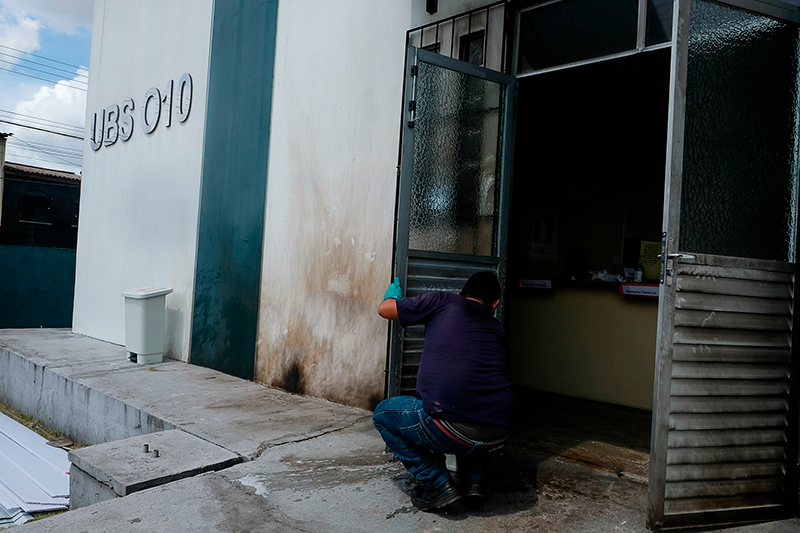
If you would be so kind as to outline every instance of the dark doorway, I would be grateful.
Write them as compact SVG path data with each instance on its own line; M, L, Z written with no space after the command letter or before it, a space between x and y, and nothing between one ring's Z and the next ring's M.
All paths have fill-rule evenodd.
M601 412L618 412L610 407L618 405L622 415L608 417L609 424L635 420L634 426L618 433L626 438L612 443L644 454L648 452L657 320L657 299L622 298L619 279L638 267L642 243L661 242L671 51L664 49L519 79L515 159L508 261L508 326L514 378L525 398L571 406L571 412L586 412L584 404L569 401L589 402ZM537 427L530 437L543 449L559 449L567 442L602 439L615 431L597 432L567 416L542 416L542 410L526 410L531 418L519 420L520 429ZM548 281L549 288L519 287L519 280Z

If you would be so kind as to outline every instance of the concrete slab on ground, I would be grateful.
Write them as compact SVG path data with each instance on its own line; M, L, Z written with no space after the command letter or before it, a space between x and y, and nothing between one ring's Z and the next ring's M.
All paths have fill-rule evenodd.
M241 457L221 447L179 430L163 431L74 450L69 453L69 459L72 463L70 493L70 509L75 509L114 497L122 497L138 491L210 471L219 470L241 462ZM102 487L96 487L99 483L111 489L113 496ZM111 496L101 498L102 493Z
M485 507L474 511L458 503L439 513L419 512L411 505L408 493L414 483L401 465L384 452L384 445L369 421L362 421L349 428L304 441L272 447L254 461L136 493L119 500L105 502L28 525L20 533L78 529L91 522L93 531L263 531L387 532L419 531L592 531L644 531L644 485L607 474L601 475L587 467L546 458L519 458L510 453L497 458L491 494Z
M184 531L210 532L425 531L534 531L576 533L645 532L646 485L635 479L511 446L495 455L489 496L484 507L475 511L457 503L441 513L424 513L412 507L408 494L413 482L400 463L390 458L366 411L290 394L173 360L149 368L127 362L124 348L59 330L3 330L0 339L0 400L41 419L61 420L64 433L75 436L69 424L94 437L122 434L126 437L174 427L251 460L218 471L201 474L20 526L19 532L161 532ZM800 533L800 522L792 520L727 529L737 533ZM104 432L103 425L115 426Z
M559 459L542 456L520 456L508 449L495 459L492 491L484 507L475 511L459 503L437 513L419 512L411 504L408 494L413 482L400 463L385 455L382 442L367 420L346 429L304 441L270 448L257 459L224 470L193 477L26 525L19 533L102 531L110 533L140 531L249 532L401 532L422 531L453 532L460 531L487 532L532 531L568 533L645 532L646 485ZM705 529L735 533L787 533L800 531L796 520L727 529Z
M0 368L8 370L0 373L0 401L41 420L47 425L85 444L97 444L153 432L178 428L247 458L256 457L267 447L313 437L344 427L371 416L368 411L292 394L205 368L169 359L155 365L138 365L129 361L124 347L73 334L68 330L0 330Z

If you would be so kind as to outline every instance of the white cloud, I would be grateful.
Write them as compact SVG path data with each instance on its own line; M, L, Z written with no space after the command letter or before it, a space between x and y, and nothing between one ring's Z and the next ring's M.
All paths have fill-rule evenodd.
M6 46L27 52L32 52L40 48L39 37L39 32L42 27L42 22L26 17L18 17L11 14L0 5L0 43ZM2 59L16 62L12 57L3 55Z
M46 85L28 80L14 78L15 83L9 83L11 74L0 72L0 110L12 111L21 115L12 115L3 111L2 116L6 121L18 122L48 130L66 130L63 126L45 121L51 121L79 126L82 130L68 129L69 133L83 136L87 92L74 89L69 85L85 87L81 82L89 72L82 68L72 79ZM33 52L40 49L40 33L48 31L70 35L84 28L91 29L93 0L0 0L0 44L25 52ZM8 160L24 164L79 172L81 164L79 157L84 146L81 140L12 125L0 122L0 131L13 133L8 146ZM17 60L9 55L0 55L0 68L7 69ZM4 53L9 53L8 49L0 49Z
M83 141L71 138L6 124L2 124L2 131L15 134L10 138L8 160L15 162L48 168L68 170L74 172L80 172L80 160L74 157L83 147ZM83 127L85 118L86 92L69 87L69 81L62 81L53 86L42 86L29 98L18 101L12 110L16 113L45 119L52 121ZM37 124L31 121L26 122L40 126L44 129L65 130L61 126L43 123ZM77 74L87 74L84 69Z
M71 81L59 81L54 87L42 86L33 96L31 100L18 102L13 110L17 113L41 117L46 117L51 120L82 126L85 120L86 92L69 87L81 79L76 75ZM88 75L88 70L79 70L77 75Z
M26 18L39 19L49 28L59 33L72 34L79 28L90 28L92 23L93 4L94 0L0 0L0 9L4 8L20 19Z

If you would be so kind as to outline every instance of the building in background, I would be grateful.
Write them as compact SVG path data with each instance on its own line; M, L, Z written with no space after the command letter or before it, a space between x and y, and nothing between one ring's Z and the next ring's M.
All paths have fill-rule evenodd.
M67 327L71 326L75 277L75 264L81 179L79 175L5 161L5 145L8 134L0 134L0 281L0 328Z
M76 174L7 162L3 166L2 210L0 216L0 244L10 245L76 249L77 244L78 222L81 177Z

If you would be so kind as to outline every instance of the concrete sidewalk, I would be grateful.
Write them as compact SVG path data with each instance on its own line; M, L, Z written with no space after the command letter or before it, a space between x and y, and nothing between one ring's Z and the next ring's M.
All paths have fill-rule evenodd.
M239 455L242 462L232 467L187 478L20 526L19 532L60 531L86 532L263 531L472 531L645 532L646 484L510 446L495 458L493 492L484 508L475 512L457 503L443 513L420 513L411 506L407 492L413 483L401 465L388 455L367 411L291 394L192 365L170 360L146 367L127 362L125 348L58 330L0 330L0 401L42 420L45 424L89 445L176 428ZM727 529L732 532L800 532L800 523L795 520Z

